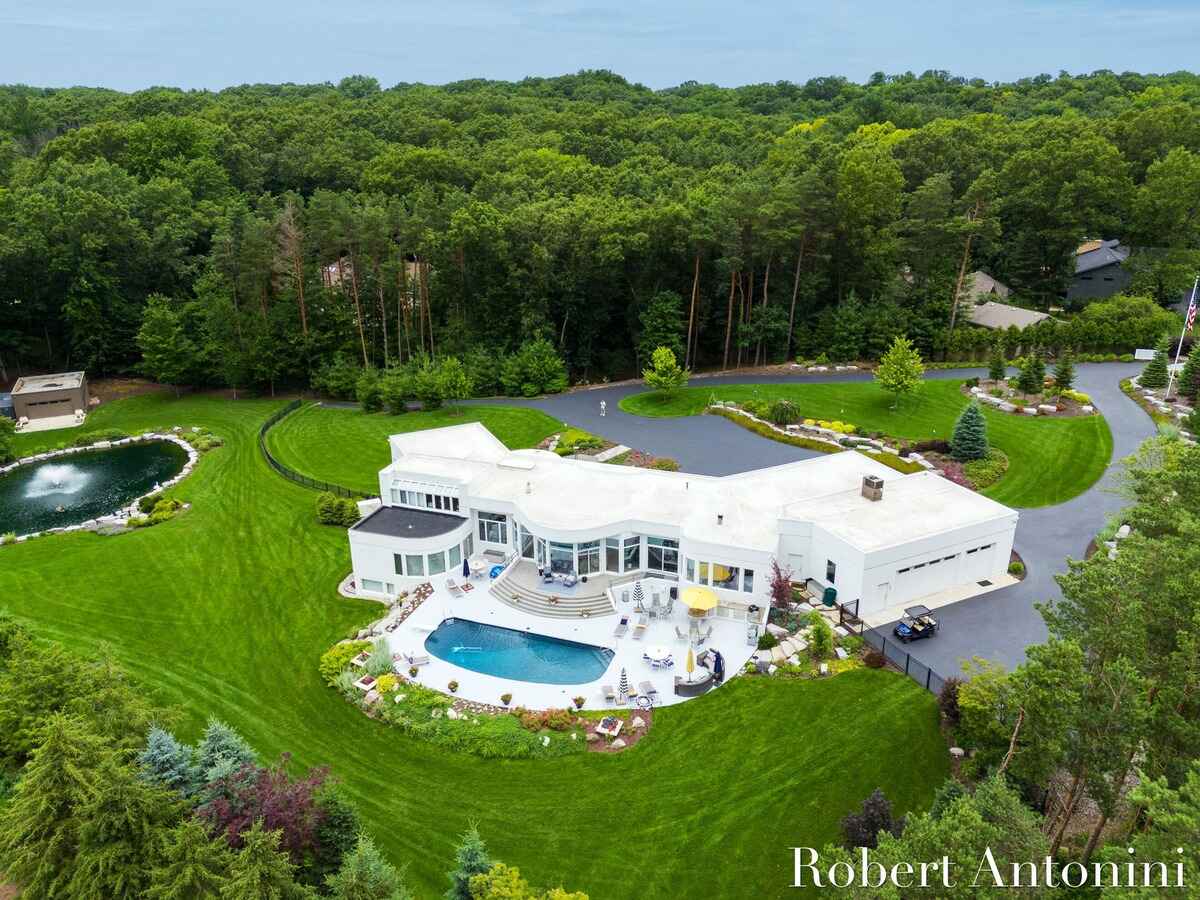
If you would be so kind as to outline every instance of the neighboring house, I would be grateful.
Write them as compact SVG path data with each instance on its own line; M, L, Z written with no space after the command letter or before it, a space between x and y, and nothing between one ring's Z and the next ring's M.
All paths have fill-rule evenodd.
M1089 240L1078 246L1075 256L1075 272L1067 293L1067 303L1076 303L1105 298L1121 292L1128 286L1133 277L1123 265L1130 255L1130 249L1115 240Z
M25 418L32 420L60 416L69 416L78 411L87 411L89 398L87 382L84 371L48 375L26 376L17 380L12 390L13 413L18 420Z
M970 275L964 293L964 301L968 301L965 312L967 319L973 324L987 329L1004 330L1010 327L1024 328L1049 318L1048 314L1001 302L1011 296L1010 288L983 271L976 271Z
M972 303L977 304L992 300L1006 300L1011 293L1010 288L983 271L977 270L969 275L963 291L963 300Z
M386 598L432 578L439 588L447 577L460 578L464 559L519 560L512 568L590 577L586 589L602 598L606 589L645 575L714 589L719 599L718 616L758 622L769 601L772 560L792 572L792 580L836 588L838 601L858 605L862 617L951 588L962 597L981 592L1007 574L1018 513L928 470L905 476L857 452L848 451L736 475L715 477L573 460L542 450L509 450L479 422L391 436L392 463L380 471L381 506L348 530L354 577L359 592ZM492 598L511 604L513 593L502 580L492 583Z

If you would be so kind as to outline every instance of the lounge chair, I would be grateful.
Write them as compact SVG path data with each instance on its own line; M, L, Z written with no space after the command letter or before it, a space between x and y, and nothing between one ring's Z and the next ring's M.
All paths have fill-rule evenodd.
M407 652L403 654L406 662L411 666L420 666L428 664L430 660L428 655L411 652Z
M614 630L613 635L616 637L621 637L625 635L628 630L628 617L622 616L618 624Z
M647 628L647 619L645 615L639 617L639 620L634 628L633 635L633 640L641 640L643 637Z
M446 578L446 587L453 596L458 597L462 597L462 591L456 582L454 578Z
M675 631L677 638L681 641L686 641L689 637L683 633L678 626L675 626Z
M653 704L658 699L658 692L652 683L648 681L643 681L639 683L639 693L643 696L648 697Z
M554 575L549 569L545 569L542 573L542 584L553 584L555 581Z
M616 704L616 693L614 689L611 685L602 685L602 691L604 702Z

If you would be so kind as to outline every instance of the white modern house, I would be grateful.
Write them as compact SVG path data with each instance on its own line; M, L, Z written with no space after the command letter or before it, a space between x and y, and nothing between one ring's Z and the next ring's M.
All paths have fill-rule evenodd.
M772 560L791 570L793 580L836 589L838 601L854 605L862 618L941 592L967 597L1005 581L1018 513L929 471L903 475L860 453L850 451L731 476L715 477L620 466L564 458L540 449L511 451L478 422L390 437L392 463L379 473L381 505L349 530L355 584L359 593L384 598L422 582L461 578L465 560L504 570L489 582L491 596L514 608L551 617L612 615L621 586L640 578L661 579L678 586L705 585L720 598L715 617L755 622L765 618ZM556 575L579 581L566 596L549 579Z

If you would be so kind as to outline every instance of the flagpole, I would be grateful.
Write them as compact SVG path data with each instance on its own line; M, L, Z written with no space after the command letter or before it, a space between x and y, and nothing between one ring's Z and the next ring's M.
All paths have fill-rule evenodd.
M1181 355L1184 337L1189 329L1188 316L1195 307L1197 299L1197 289L1200 285L1200 274L1195 281L1188 309L1185 313L1183 329L1181 333L1174 362L1170 372L1164 399L1169 400L1175 379L1175 375Z

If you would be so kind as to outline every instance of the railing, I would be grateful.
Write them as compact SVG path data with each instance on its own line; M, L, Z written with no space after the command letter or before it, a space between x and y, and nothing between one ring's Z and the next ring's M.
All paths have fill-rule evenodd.
M292 401L270 416L261 426L258 435L259 448L268 464L279 474L289 480L308 488L324 492L330 492L342 497L354 499L366 498L372 495L336 484L311 478L292 469L275 458L270 451L267 445L266 435L277 423L302 405L299 399Z
M882 653L887 660L923 687L936 695L940 694L946 680L934 670L914 657L895 642L889 640L883 635L874 630L863 630L862 635L866 643Z

